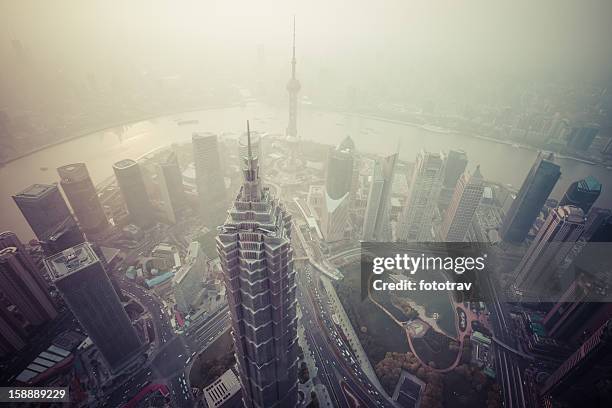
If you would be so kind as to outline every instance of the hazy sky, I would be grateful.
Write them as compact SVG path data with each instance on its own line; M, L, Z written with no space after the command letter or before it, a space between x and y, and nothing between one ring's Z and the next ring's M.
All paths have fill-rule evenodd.
M298 61L303 71L314 72L333 65L350 76L384 75L387 71L440 73L444 74L489 73L533 74L568 73L595 79L606 77L612 70L612 1L606 0L465 0L320 0L298 1L265 0L175 1L65 1L3 0L0 4L1 56L11 56L10 39L17 38L24 44L32 58L55 69L107 70L127 64L156 67L170 74L190 64L207 65L219 72L247 72L256 61L257 46L264 45L267 68L286 72L290 48L291 16L296 13L298 28Z

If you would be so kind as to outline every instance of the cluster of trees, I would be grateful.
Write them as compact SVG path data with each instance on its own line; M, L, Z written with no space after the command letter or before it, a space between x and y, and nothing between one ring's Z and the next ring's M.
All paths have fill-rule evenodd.
M421 408L441 408L447 405L445 399L445 387L450 399L452 396L450 388L456 388L457 383L468 386L469 391L465 394L471 394L470 390L476 395L480 395L484 392L487 396L487 408L497 408L501 406L501 398L498 386L490 382L484 374L477 367L463 364L454 369L451 373L441 373L434 370L436 366L434 362L430 362L426 365L422 364L411 352L403 353L389 352L375 367L377 376L387 392L392 394L403 370L407 371L427 384L422 393Z
M316 393L313 389L311 392L311 401L308 405L307 408L319 408L320 406L320 405L317 394Z
M309 371L307 365L304 361L302 361L299 368L298 374L298 378L301 384L305 383L310 379L309 375Z
M400 310L405 315L407 320L413 320L419 317L418 312L410 305L408 300L400 297L396 295L392 295L391 300L392 304Z
M236 364L236 362L233 350L232 350L219 357L212 359L204 361L200 368L200 372L202 380L203 388L219 377L226 371L232 367Z

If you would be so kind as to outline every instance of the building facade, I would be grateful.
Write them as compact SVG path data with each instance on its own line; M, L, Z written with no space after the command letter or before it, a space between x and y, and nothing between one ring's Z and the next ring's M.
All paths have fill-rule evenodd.
M373 241L382 242L391 240L392 236L390 221L390 212L392 188L398 154L397 153L375 162L365 212L362 233L362 239L365 241Z
M445 214L441 230L441 239L448 242L463 242L470 226L477 208L483 196L484 188L483 179L478 165L475 170L471 175L466 172L459 179L449 206Z
M258 159L249 147L247 157L242 159L244 182L217 237L217 248L224 277L231 317L236 359L243 392L243 402L246 407L293 407L297 405L297 369L298 355L296 302L296 283L291 242L291 217L280 202L267 189L262 187L259 175Z
M102 231L106 229L109 224L101 204L95 187L91 179L86 166L84 163L75 163L59 167L57 170L60 180L60 184L75 215L82 231L86 234L94 234Z
M179 311L185 314L189 313L196 305L197 300L204 287L204 279L208 272L208 260L199 243L195 241L190 244L184 262L173 278L172 283L176 304Z
M559 204L560 206L571 205L581 208L585 214L588 214L591 208L598 198L602 190L602 186L600 182L592 176L589 176L584 179L572 183L565 193Z
M176 223L179 211L186 206L186 197L184 188L182 175L176 154L173 151L166 160L166 161L157 165L157 174L160 193L163 203L163 208L167 218L171 223Z
M434 236L432 232L433 220L435 212L435 205L438 200L441 189L444 172L444 161L441 154L421 151L418 155L407 199L398 224L397 236L398 240L407 242L424 241L432 241Z
M207 223L215 224L222 220L224 211L227 207L227 203L224 179L220 158L217 136L211 133L194 133L192 137L196 182L200 211L201 215Z
M321 221L321 231L326 241L331 242L337 241L345 239L345 235L349 222L349 212L351 192L353 184L353 164L354 160L353 151L348 147L339 146L329 151L327 167L324 207L322 212Z
M114 164L113 168L120 191L131 220L135 224L142 228L150 227L154 222L154 210L150 200L139 164L135 161L130 159L124 159Z
M44 262L56 286L68 306L100 352L112 373L117 373L131 363L143 350L136 331L123 307L121 302L114 289L100 260L89 243L84 243L47 258Z
M552 153L547 155L540 153L510 207L506 215L500 228L500 233L503 240L507 242L520 243L524 241L537 217L554 187L561 175L560 166L554 163Z
M571 206L563 206L552 210L522 259L517 268L516 281L516 286L524 290L528 290L536 294L546 294L558 277L558 269L576 242L584 233L585 218L581 209Z

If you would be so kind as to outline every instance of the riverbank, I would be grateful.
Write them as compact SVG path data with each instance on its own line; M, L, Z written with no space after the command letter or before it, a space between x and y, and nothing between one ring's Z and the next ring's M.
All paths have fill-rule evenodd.
M235 104L216 105L208 107L202 107L186 110L170 111L147 115L142 117L133 118L126 120L119 121L114 123L80 131L76 134L59 139L56 141L42 145L36 148L7 159L0 160L0 167L15 161L52 147L60 145L95 133L112 129L121 126L129 125L143 121L167 117L173 115L219 109L223 109L241 106L240 102Z

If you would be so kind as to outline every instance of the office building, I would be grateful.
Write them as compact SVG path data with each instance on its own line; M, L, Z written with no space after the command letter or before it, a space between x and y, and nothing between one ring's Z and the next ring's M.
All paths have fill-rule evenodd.
M560 166L554 163L552 153L547 155L540 153L522 185L517 195L507 213L500 228L500 233L503 240L507 242L520 243L524 241L528 234L533 224L543 207L561 174Z
M192 140L196 180L196 185L201 215L207 223L216 225L223 218L227 205L224 177L220 159L217 136L211 133L193 133Z
M568 358L546 379L540 390L540 396L546 401L544 406L593 407L601 407L608 406L610 401L609 385L612 380L612 321L608 320L602 325Z
M163 203L163 209L168 220L173 223L176 223L179 211L186 207L186 197L184 188L182 175L176 154L173 151L166 160L166 161L157 165L157 174L160 193Z
M571 128L567 137L567 146L572 149L580 151L586 151L591 145L601 128L600 125L593 123L586 123L575 126Z
M95 187L91 179L86 166L84 163L75 163L59 167L57 171L60 177L60 184L75 215L82 231L86 234L96 234L106 229L109 224L101 204Z
M148 194L140 167L136 161L129 159L124 159L114 164L113 168L119 188L131 221L139 227L144 228L151 226L154 222L154 210Z
M571 205L581 208L585 214L587 214L601 193L602 187L601 183L595 178L591 176L589 176L584 179L575 182L570 185L563 197L559 203L560 206Z
M202 292L205 276L209 274L209 269L208 260L199 243L195 241L190 244L184 262L172 279L172 284L177 308L181 313L188 314L196 306L198 295Z
M142 350L141 344L135 329L129 319L114 289L100 260L89 243L84 243L47 258L44 262L54 283L72 312L98 349L112 373L117 373L131 363L135 357L139 356Z
M348 146L342 149L340 145L338 147L329 151L327 168L324 206L321 218L321 231L326 241L331 242L338 241L344 239L349 222L349 205L351 190L353 183L353 152Z
M48 240L50 236L62 229L69 228L71 225L76 223L57 185L34 184L12 197L39 241L44 242Z
M517 268L516 281L516 286L522 289L526 289L536 294L545 295L558 279L559 268L565 260L567 255L584 231L585 218L581 209L571 206L563 206L552 210L522 259Z
M222 267L231 317L236 359L243 392L244 407L295 407L297 403L297 369L298 355L296 301L296 274L293 268L293 250L291 244L291 217L282 204L262 184L259 173L258 158L249 147L246 159L241 157L244 182L228 213L225 223L221 226L217 239L217 249Z
M467 171L461 176L456 186L452 199L444 217L441 229L441 239L447 242L463 242L465 238L477 208L483 196L484 189L483 178L480 171L480 167L478 165L471 176Z
M441 154L422 151L418 154L409 191L398 225L397 238L401 241L411 242L418 241L432 241L434 237L432 230L435 207L439 197L444 173L444 161Z
M363 241L375 241L379 242L390 241L392 238L390 219L391 195L396 163L398 158L398 152L375 162L365 211L362 235Z
M0 236L0 290L8 301L16 307L21 315L32 325L40 325L56 317L57 311L49 293L49 289L40 271L15 234L11 232L3 232Z
M465 171L468 162L467 155L463 150L450 150L449 153L444 156L445 163L441 189L439 197L439 205L442 211L446 209L450 203L450 202L455 191L455 188L459 179Z

